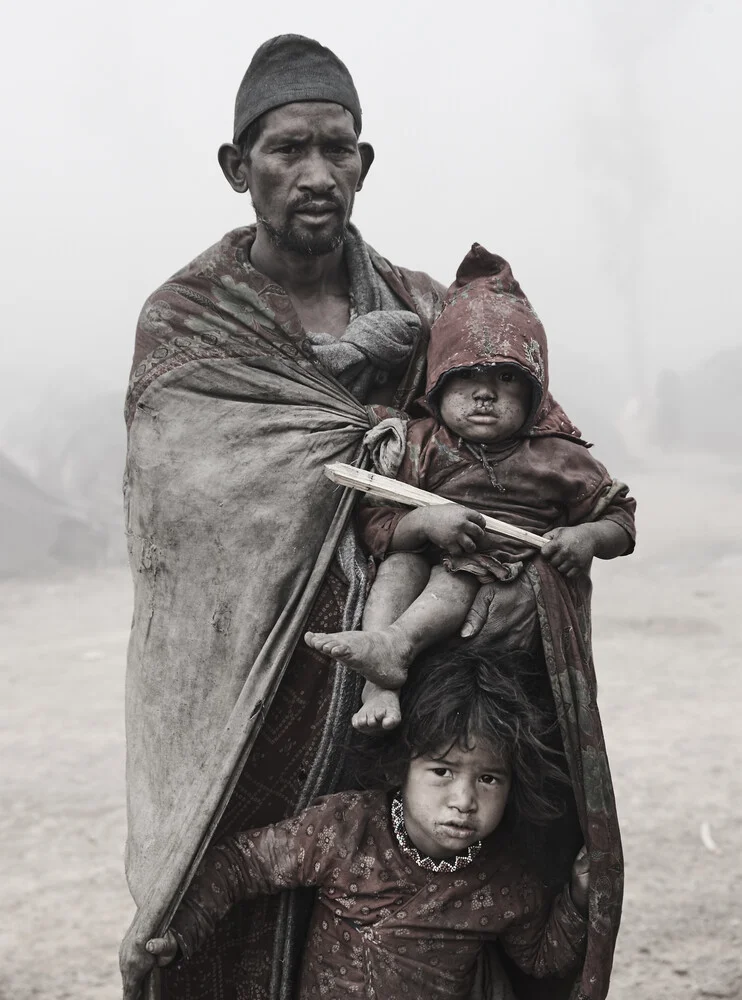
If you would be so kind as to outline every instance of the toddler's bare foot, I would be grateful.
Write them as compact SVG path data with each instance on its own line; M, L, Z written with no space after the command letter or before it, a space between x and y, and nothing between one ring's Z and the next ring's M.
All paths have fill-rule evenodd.
M362 674L368 680L386 689L396 689L402 686L407 676L407 670L412 658L412 650L409 644L398 639L392 628L382 632L351 631L327 634L306 632L305 643Z
M398 691L386 690L379 690L367 698L361 707L352 718L352 724L358 731L367 732L379 729L390 730L398 726L401 721L400 703Z

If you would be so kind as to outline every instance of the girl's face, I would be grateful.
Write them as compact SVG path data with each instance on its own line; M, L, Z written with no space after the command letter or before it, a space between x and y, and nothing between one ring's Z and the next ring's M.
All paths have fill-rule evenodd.
M439 757L428 756L412 758L402 790L405 824L410 840L421 853L439 859L461 852L493 832L502 821L511 785L511 767L498 753L476 742L470 751L454 745Z
M441 391L440 410L442 421L454 434L474 443L495 443L513 437L523 426L530 412L531 400L531 384L527 375L515 365L499 364L483 369L472 368L450 376L445 382Z

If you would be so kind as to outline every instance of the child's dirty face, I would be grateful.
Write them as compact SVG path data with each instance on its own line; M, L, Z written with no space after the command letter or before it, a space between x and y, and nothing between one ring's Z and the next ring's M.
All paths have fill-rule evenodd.
M511 786L511 767L503 757L485 746L476 743L470 751L456 745L442 751L441 757L429 756L412 758L402 790L405 826L410 839L420 852L437 859L461 852L493 832L502 820Z
M526 374L515 365L501 364L489 367L464 370L448 377L441 390L440 409L442 422L455 434L469 441L477 443L495 443L513 437L523 426L529 414L531 405L531 384Z

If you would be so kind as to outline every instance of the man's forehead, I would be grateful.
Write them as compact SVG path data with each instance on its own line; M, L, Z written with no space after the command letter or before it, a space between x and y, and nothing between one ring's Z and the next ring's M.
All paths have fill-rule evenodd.
M354 118L351 112L340 104L322 101L296 102L281 106L265 113L262 118L261 135L266 136L289 131L302 130L300 131L318 130L340 134L355 138Z

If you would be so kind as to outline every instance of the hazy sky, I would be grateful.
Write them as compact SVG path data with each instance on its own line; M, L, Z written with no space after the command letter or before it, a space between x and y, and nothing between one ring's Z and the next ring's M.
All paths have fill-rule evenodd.
M148 292L227 230L253 220L248 198L233 194L216 165L216 147L230 137L234 93L254 49L265 39L284 30L309 34L333 48L353 72L364 110L363 138L375 144L377 159L357 204L355 220L370 243L396 263L423 269L447 283L473 240L507 257L548 328L555 371L566 356L583 355L609 378L631 380L639 363L652 375L662 366L688 367L694 357L741 340L738 295L742 237L740 116L742 7L736 0L563 0L487 0L478 4L301 2L237 3L232 0L134 0L116 5L98 0L38 1L6 14L3 68L5 156L0 167L6 200L3 247L4 346L0 385L7 408L40 398L52 384L125 388L137 313ZM627 343L626 290L636 290L638 317Z

